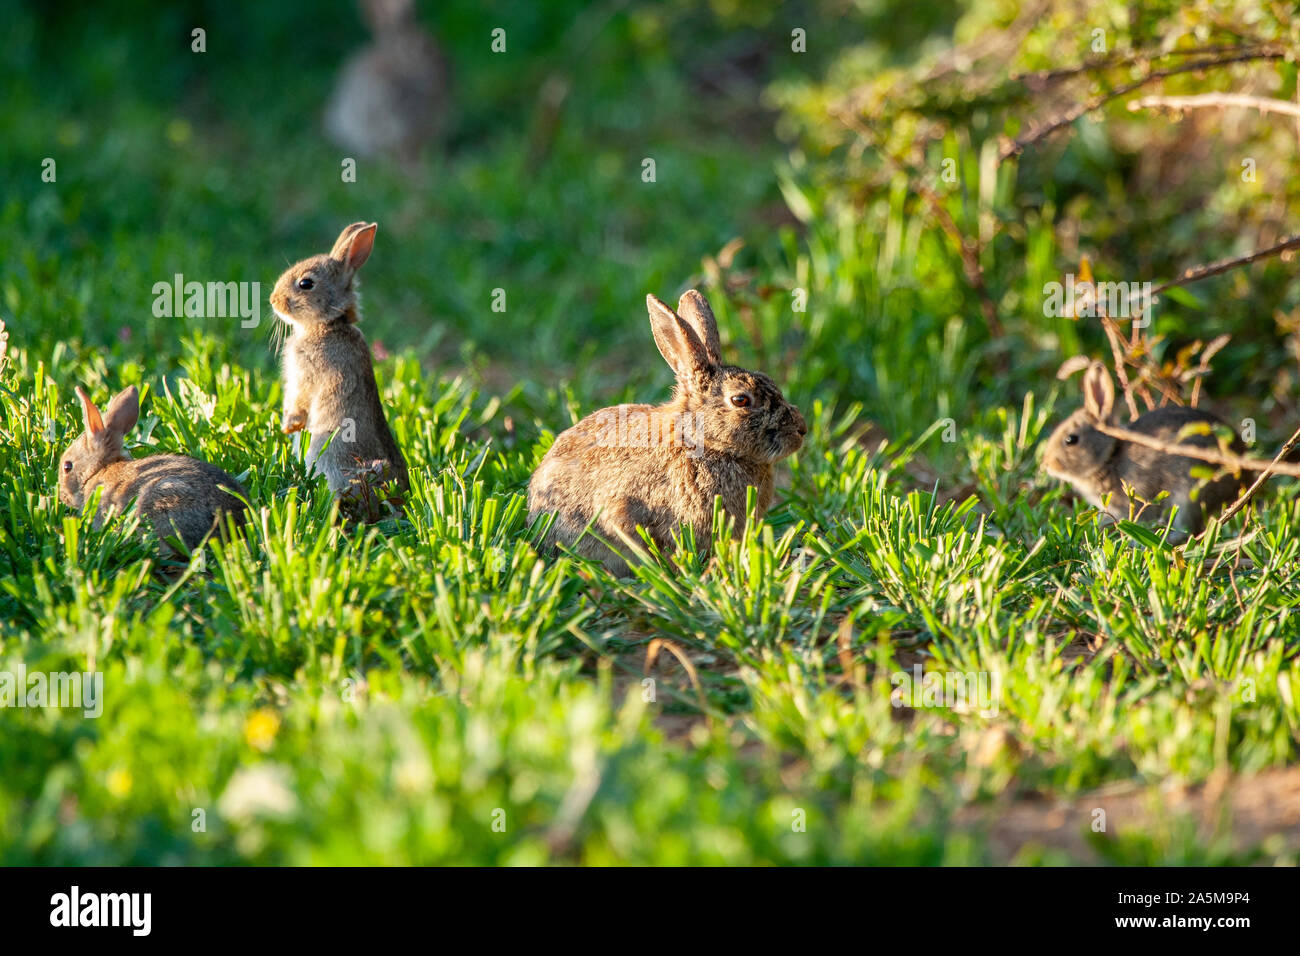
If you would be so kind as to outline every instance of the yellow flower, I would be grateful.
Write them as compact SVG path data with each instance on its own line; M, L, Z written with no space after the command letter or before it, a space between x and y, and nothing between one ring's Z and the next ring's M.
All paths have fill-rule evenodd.
M111 795L119 799L125 798L130 793L133 781L131 775L128 771L119 768L112 771L107 775L106 786Z
M246 740L250 747L263 752L269 751L273 745L275 737L280 726L280 718L276 712L268 708L261 708L251 714L247 720L244 733Z

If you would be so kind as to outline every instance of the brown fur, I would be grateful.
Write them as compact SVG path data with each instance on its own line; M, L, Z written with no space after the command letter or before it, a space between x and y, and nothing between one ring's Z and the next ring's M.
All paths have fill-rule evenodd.
M421 149L440 140L448 124L451 102L449 66L437 42L420 24L412 0L365 0L362 4L374 40L345 63L324 114L326 133L350 155L369 156L391 151L410 163L417 159Z
M558 436L531 479L528 497L530 519L552 511L556 516L545 545L561 543L603 564L616 574L628 574L626 551L619 547L624 536L639 544L635 526L643 526L662 550L672 550L671 533L681 527L693 528L697 547L707 549L711 538L714 496L720 494L725 511L742 527L748 487L755 486L759 516L768 510L774 498L774 463L800 449L807 427L801 415L766 375L720 364L717 324L704 297L692 289L682 297L676 313L653 295L646 297L658 349L677 375L676 397L662 406L625 405L598 410ZM590 521L593 533L609 542L616 551L583 532ZM750 403L741 409L731 401L737 396L746 396Z
M358 501L358 493L367 491L376 462L399 490L408 488L407 464L386 422L367 342L355 325L360 319L355 274L371 253L377 224L354 223L343 230L330 254L313 256L290 267L278 280L270 299L278 317L293 329L284 347L284 433L307 429L312 435L306 458L308 467L325 476L332 492L352 503L368 521L380 517L379 509ZM304 279L312 283L309 289L300 288Z
M97 529L110 515L123 512L134 500L162 542L176 535L193 551L216 529L224 530L223 515L230 514L238 525L244 522L247 508L234 494L247 498L247 493L236 480L220 468L196 459L168 453L135 460L126 452L124 438L138 419L139 403L137 390L133 385L114 397L103 417L84 391L78 388L86 428L62 456L59 472L59 498L68 506L81 509L97 488L103 488L95 521ZM165 543L168 555L176 549Z
M1072 414L1049 438L1043 457L1044 469L1054 477L1068 482L1092 506L1105 509L1112 519L1127 519L1136 514L1142 521L1164 525L1173 505L1178 507L1175 526L1184 533L1197 534L1202 530L1206 519L1238 496L1242 483L1240 475L1222 474L1204 485L1190 474L1194 467L1215 467L1201 460L1178 456L1104 434L1095 427L1099 423L1110 423L1114 406L1114 386L1104 366L1095 362L1084 375L1085 406ZM1200 423L1224 427L1224 422L1206 411L1180 406L1166 406L1148 412L1122 427L1167 443L1217 449L1218 441L1213 435L1178 436L1186 425ZM1245 447L1235 433L1231 450L1240 454ZM1169 495L1159 503L1143 508L1143 502L1152 502L1163 491Z

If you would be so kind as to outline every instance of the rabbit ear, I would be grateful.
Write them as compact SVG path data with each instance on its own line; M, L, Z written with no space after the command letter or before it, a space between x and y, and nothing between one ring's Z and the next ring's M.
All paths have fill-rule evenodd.
M1104 365L1095 361L1088 369L1084 376L1083 385L1085 408L1092 417L1101 421L1109 420L1114 406L1114 388L1112 380Z
M372 250L378 223L357 222L348 226L342 231L331 252L331 258L343 263L350 273L357 271L367 260Z
M356 232L367 225L363 222L356 222L344 227L338 237L330 253L330 257L340 261L344 260L352 239Z
M134 427L138 420L139 412L139 398L137 389L133 384L111 399L104 417L104 426L109 432L124 436Z
M691 289L681 296L677 310L678 315L692 327L703 344L710 362L715 365L721 365L720 340L716 320L705 297L697 290Z
M653 334L660 353L674 371L680 384L688 385L701 374L713 366L702 341L691 325L678 316L668 305L653 295L647 295L647 305Z
M93 438L104 432L104 425L99 411L82 387L77 386L75 391L82 404L83 410L83 419L86 430Z
M414 20L413 0L362 0L363 17L376 33Z

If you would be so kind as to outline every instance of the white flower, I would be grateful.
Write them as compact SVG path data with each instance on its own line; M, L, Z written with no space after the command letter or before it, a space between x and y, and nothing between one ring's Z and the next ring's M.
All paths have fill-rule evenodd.
M297 799L290 786L291 775L287 767L273 763L260 763L254 766L242 768L233 775L218 802L218 812L224 819L243 822L256 818L284 818L292 815L297 809Z

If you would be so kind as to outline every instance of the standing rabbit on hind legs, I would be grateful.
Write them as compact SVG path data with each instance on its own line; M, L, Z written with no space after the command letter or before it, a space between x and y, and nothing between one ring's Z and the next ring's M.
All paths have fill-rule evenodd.
M378 390L368 344L356 325L360 318L356 273L371 255L378 224L358 222L344 228L330 253L313 256L294 264L281 275L269 299L275 313L292 331L283 348L284 432L310 431L311 438L306 457L307 470L325 476L330 489L350 516L369 522L379 520L385 512L399 509L409 481L406 462L390 431Z

